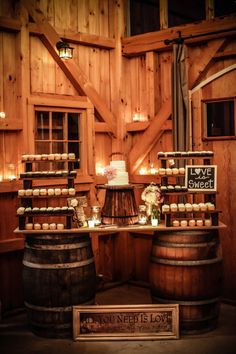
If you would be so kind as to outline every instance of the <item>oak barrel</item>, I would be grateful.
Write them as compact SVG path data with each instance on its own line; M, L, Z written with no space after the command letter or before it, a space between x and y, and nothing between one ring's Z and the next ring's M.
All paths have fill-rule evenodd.
M95 298L96 276L94 259L89 234L75 234L60 233L52 234L33 234L26 235L26 239L23 262L23 277L25 305L27 310L29 323L32 332L40 336L54 338L72 337L72 306L76 305L93 304Z
M180 231L174 232L169 231L159 232L154 236L151 255L150 270L149 274L152 300L155 303L178 303L180 311L180 329L181 333L202 333L214 329L217 325L220 307L220 299L222 283L222 260L219 254L219 239L217 230Z
M106 192L104 205L101 211L102 221L103 224L131 225L138 222L138 210L135 199L134 190L134 186L130 185L118 186L107 186L103 188L105 188Z

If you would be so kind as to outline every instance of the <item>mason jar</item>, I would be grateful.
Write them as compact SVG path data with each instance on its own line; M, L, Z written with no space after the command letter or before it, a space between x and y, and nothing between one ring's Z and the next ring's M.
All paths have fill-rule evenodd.
M138 215L138 222L140 225L144 225L148 223L147 222L148 217L147 219L146 209L146 205L139 205L138 210L139 210Z
M92 206L91 209L91 219L95 221L94 222L95 226L97 226L101 224L101 208L98 206Z

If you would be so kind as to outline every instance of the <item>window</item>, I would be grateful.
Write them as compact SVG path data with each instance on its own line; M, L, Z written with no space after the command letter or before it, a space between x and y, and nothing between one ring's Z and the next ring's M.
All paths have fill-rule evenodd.
M204 102L205 108L205 138L226 138L235 137L235 108L234 110L235 104L235 99L226 99L228 100L208 101Z
M190 23L201 20L205 19L206 15L205 14L205 0L196 0L192 1L186 0L182 0L181 2L174 0L168 0L168 27L172 27L177 26L184 24Z
M235 0L229 0L225 1L219 0L215 0L214 3L215 12L215 16L219 16L232 14L236 12L236 4Z
M156 31L160 29L159 10L159 0L130 0L130 34L131 36L140 34L150 32Z
M80 159L81 153L81 116L80 112L60 109L50 109L45 107L41 108L36 107L35 112L35 153L40 154L61 153L65 152L67 153L71 152L75 153L76 160ZM55 165L45 163L48 169L63 169L63 163ZM75 170L80 168L80 161L76 161L74 165Z

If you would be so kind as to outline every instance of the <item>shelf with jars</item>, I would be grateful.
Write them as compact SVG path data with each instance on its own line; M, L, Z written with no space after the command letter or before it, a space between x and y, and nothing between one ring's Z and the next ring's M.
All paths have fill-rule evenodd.
M217 191L204 189L200 190L188 189L186 176L187 172L186 161L192 167L201 167L197 169L198 174L202 167L203 169L211 168L212 157L214 155L212 151L196 151L182 152L160 152L156 155L161 162L161 168L159 169L159 173L161 180L160 191L164 197L164 201L162 205L161 212L165 222L166 227L204 227L219 226L219 214L221 211L216 209L216 197ZM203 165L195 165L195 160L203 162ZM179 160L181 160L181 167L177 165ZM171 184L169 182L171 178Z
M66 205L62 206L48 206L48 201L52 198L63 198L74 197L76 193L74 186L74 179L77 174L75 170L73 170L75 161L76 161L74 153L63 153L64 154L22 155L22 162L25 166L25 171L20 175L20 179L23 180L23 189L18 190L18 196L20 199L21 206L17 209L17 214L19 221L19 230L56 230L71 229L74 215L74 207ZM35 180L42 179L48 179L50 178L64 178L67 180L67 184L65 188L34 188L33 185ZM67 165L67 170L47 170L49 171L36 170L36 169L40 163L62 163ZM45 199L45 206L40 207L32 205L38 199ZM37 220L38 217L47 218L53 222L44 221L40 224ZM65 222L61 223L61 219L56 223L54 217L65 217Z

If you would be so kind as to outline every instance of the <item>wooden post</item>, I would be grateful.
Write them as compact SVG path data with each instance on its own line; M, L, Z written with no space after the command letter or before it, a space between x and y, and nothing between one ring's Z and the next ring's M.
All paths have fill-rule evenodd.
M160 3L160 30L162 30L168 28L168 0L160 0L159 5Z
M120 1L118 1L109 8L109 18L114 18L112 23L114 27L115 41L116 45L114 50L111 55L112 64L111 67L112 69L110 74L111 76L111 107L113 112L116 112L117 122L117 138L112 140L112 153L124 153L124 137L126 132L125 127L125 118L122 114L123 112L121 98L121 91L122 69L122 51L120 38L124 35L124 29L123 14L124 10L123 6ZM117 156L123 160L124 156Z
M19 144L19 154L22 155L25 151L29 151L29 136L28 127L34 125L32 121L29 121L27 106L27 99L30 94L30 75L29 52L29 37L27 25L28 25L28 14L25 8L19 3L17 7L17 12L22 24L21 31L17 34L16 39L16 58L18 78L17 95L17 104L18 118L23 124L23 130L21 134L21 140L24 144ZM30 117L32 120L33 116Z
M208 19L209 20L214 18L215 13L213 12L215 12L214 9L215 11L214 6L214 0L205 0L206 17L206 19Z

